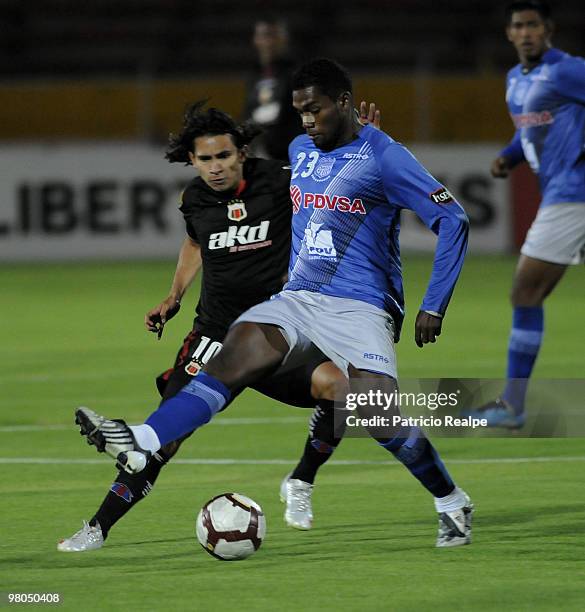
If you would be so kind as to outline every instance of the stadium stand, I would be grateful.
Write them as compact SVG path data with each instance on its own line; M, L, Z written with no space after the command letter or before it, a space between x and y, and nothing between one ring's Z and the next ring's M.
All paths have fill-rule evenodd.
M249 41L254 18L263 10L280 15L290 23L298 48L312 55L319 53L333 56L353 70L364 72L392 71L396 73L425 70L473 73L506 70L514 59L513 52L501 34L503 4L472 0L427 1L419 0L346 0L335 2L328 0L273 0L269 2L226 0L199 2L183 0L90 0L83 2L68 0L0 0L0 24L3 32L0 57L0 77L79 77L145 74L160 77L188 74L237 73L248 68L255 57ZM556 9L559 34L555 43L570 52L583 54L585 15L582 0L564 0Z

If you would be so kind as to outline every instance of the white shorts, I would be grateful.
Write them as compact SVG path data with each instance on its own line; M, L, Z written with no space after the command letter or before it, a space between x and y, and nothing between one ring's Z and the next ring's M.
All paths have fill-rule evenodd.
M358 369L381 373L396 378L397 374L394 344L394 324L390 314L370 304L357 300L323 295L317 292L284 290L269 300L253 307L244 313L233 323L250 322L274 324L280 328L290 348L279 372L294 367L303 362L318 349L333 361L347 376L349 363Z
M582 263L585 259L585 203L559 203L540 208L528 232L521 250L522 255L552 263L569 265Z

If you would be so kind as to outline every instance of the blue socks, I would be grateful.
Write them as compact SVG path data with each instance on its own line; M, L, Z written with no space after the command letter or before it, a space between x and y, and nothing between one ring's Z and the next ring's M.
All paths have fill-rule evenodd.
M401 429L395 437L385 442L378 443L393 454L395 458L399 461L420 481L423 486L437 498L445 497L454 491L455 486L438 454L421 429L417 427L406 427Z
M190 433L211 420L214 415L224 407L231 397L229 389L220 381L205 372L201 372L175 396L163 402L155 412L151 414L145 422L154 430L160 441L161 447L172 441L177 440Z
M501 397L512 406L517 414L523 413L525 397L529 379L541 345L543 336L544 319L542 306L536 307L515 307L513 311L513 324L509 340L507 373L508 383Z

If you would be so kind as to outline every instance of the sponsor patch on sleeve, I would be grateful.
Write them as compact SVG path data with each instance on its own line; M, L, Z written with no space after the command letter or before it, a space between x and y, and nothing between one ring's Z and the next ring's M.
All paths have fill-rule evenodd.
M445 187L441 187L441 188L429 194L430 199L437 204L445 204L453 202L454 200L453 196L450 193Z

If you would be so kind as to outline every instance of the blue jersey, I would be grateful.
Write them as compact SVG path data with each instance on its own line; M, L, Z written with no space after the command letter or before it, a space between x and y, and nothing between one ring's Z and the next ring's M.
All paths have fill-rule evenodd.
M508 73L506 99L516 130L514 139L500 154L509 158L512 166L524 160L528 162L539 178L542 197L542 206L567 202L585 202L585 59L571 56L557 49L550 49L543 55L541 63L528 72L519 64Z
M446 309L462 266L467 244L468 222L464 211L443 185L431 176L407 149L379 130L367 125L353 141L332 151L325 152L317 148L306 134L294 139L289 148L292 169L291 196L293 204L292 243L288 282L284 289L310 291L367 302L392 313L398 330L404 315L404 303L399 245L400 211L405 208L413 210L438 237L432 276L420 309L442 315Z

